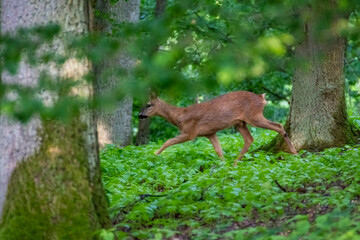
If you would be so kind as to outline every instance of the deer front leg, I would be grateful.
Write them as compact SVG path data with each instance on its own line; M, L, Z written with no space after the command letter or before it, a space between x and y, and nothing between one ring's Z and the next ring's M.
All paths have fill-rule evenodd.
M207 136L207 137L211 142L218 156L223 160L224 160L224 158L221 146L219 141L216 135L217 134L215 134L211 135Z
M180 135L174 138L167 140L163 145L155 154L158 155L168 147L176 144L181 143L188 141L192 139L188 134L180 134Z

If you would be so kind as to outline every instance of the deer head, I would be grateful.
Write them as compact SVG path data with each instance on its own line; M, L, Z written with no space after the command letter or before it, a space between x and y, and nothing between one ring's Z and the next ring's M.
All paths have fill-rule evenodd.
M159 106L160 100L159 98L153 98L155 99L151 99L142 109L139 114L139 119L145 119L154 115L156 115L159 110Z

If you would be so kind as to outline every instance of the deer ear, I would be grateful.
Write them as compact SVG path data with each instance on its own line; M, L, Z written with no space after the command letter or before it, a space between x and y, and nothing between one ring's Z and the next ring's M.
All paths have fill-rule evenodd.
M151 100L156 99L158 96L158 94L156 90L154 89L149 89L149 96Z

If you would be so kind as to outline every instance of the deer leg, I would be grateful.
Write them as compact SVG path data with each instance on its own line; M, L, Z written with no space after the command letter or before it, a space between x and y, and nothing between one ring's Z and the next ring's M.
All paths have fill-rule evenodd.
M176 144L185 142L190 140L193 138L190 138L188 134L180 134L180 135L174 138L172 138L166 141L163 145L155 154L158 155L168 147Z
M213 134L213 135L206 136L211 142L218 156L223 159L224 158L223 155L222 149L219 141L216 135L217 134Z
M239 155L239 158L234 162L234 166L237 166L237 162L241 160L244 156L253 142L253 138L247 127L246 122L243 122L243 121L236 125L236 127L242 136L244 140L244 145Z
M251 124L255 127L258 127L267 129L275 131L282 135L289 148L290 152L294 154L297 154L297 152L292 143L290 139L284 129L282 125L277 123L272 122L263 117L262 118L249 122Z

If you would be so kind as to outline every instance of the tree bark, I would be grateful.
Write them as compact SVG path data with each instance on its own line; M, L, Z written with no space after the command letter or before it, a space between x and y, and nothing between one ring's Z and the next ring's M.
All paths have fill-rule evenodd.
M0 239L92 239L95 230L111 226L110 219L107 212L107 204L101 180L97 145L96 130L93 123L94 119L92 112L84 111L79 115L74 117L69 125L53 120L44 120L34 117L26 124L22 124L4 116L0 116L0 187ZM55 52L65 54L65 49L62 39L68 36L88 33L90 23L91 9L89 2L80 0L67 1L63 0L33 1L20 0L16 1L8 0L2 0L2 8L1 31L10 33L20 27L30 27L50 23L59 23L62 27L62 32L49 48ZM26 62L21 62L18 74L13 77L3 72L2 79L4 84L14 84L30 86L36 86L40 72L40 67L30 67ZM69 58L61 67L47 66L52 69L52 74L60 78L75 77L81 80L82 76L80 72L85 73L91 70L90 64L86 61L80 61L75 58ZM75 92L89 98L92 94L92 86L84 81L81 87Z
M146 118L148 119L143 119L139 121L138 128L135 145L143 145L148 143L150 139L149 140L150 130L150 118ZM159 17L163 14L165 13L166 8L167 4L167 0L156 0L155 13L155 17Z
M125 146L131 144L132 140L132 130L131 126L132 112L132 106L133 102L132 97L127 97L121 101L108 102L106 107L101 107L97 113L97 121L99 141L100 146L102 147L106 144L114 144L118 146ZM118 73L119 69L125 70L130 75L131 69L135 64L135 60L127 55L124 46L123 49L113 57L105 60L96 66L95 70L96 74L96 81L95 90L96 95L100 97L105 95L118 86L118 85L121 80ZM116 23L131 22L131 23L139 21L140 9L140 0L119 1L113 5L107 0L99 0L97 3L97 9L102 13L110 14L108 15ZM111 37L117 37L112 35L112 29L113 23L107 19L101 16L96 18L95 30L108 35ZM125 46L125 45L122 39L118 38L120 45Z
M139 120L138 128L138 132L137 132L135 145L140 146L140 145L144 145L148 143L149 143L150 129L150 118L146 118L148 119L143 119Z
M354 141L354 134L349 123L346 111L345 92L345 83L343 74L346 40L342 37L333 29L339 19L346 18L346 14L335 12L337 8L336 1L332 1L328 4L314 4L307 8L308 18L304 25L304 39L295 49L296 64L293 79L293 85L290 112L285 128L289 135L296 149L303 149L313 151L320 151L326 148L333 147L337 147ZM285 144L282 138L278 137L264 149L273 148L277 150L286 150ZM321 23L327 25L327 29L322 29ZM326 15L329 22L324 23Z
M158 17L161 16L164 12L165 14L165 10L167 5L167 0L156 0L155 13L155 17Z

